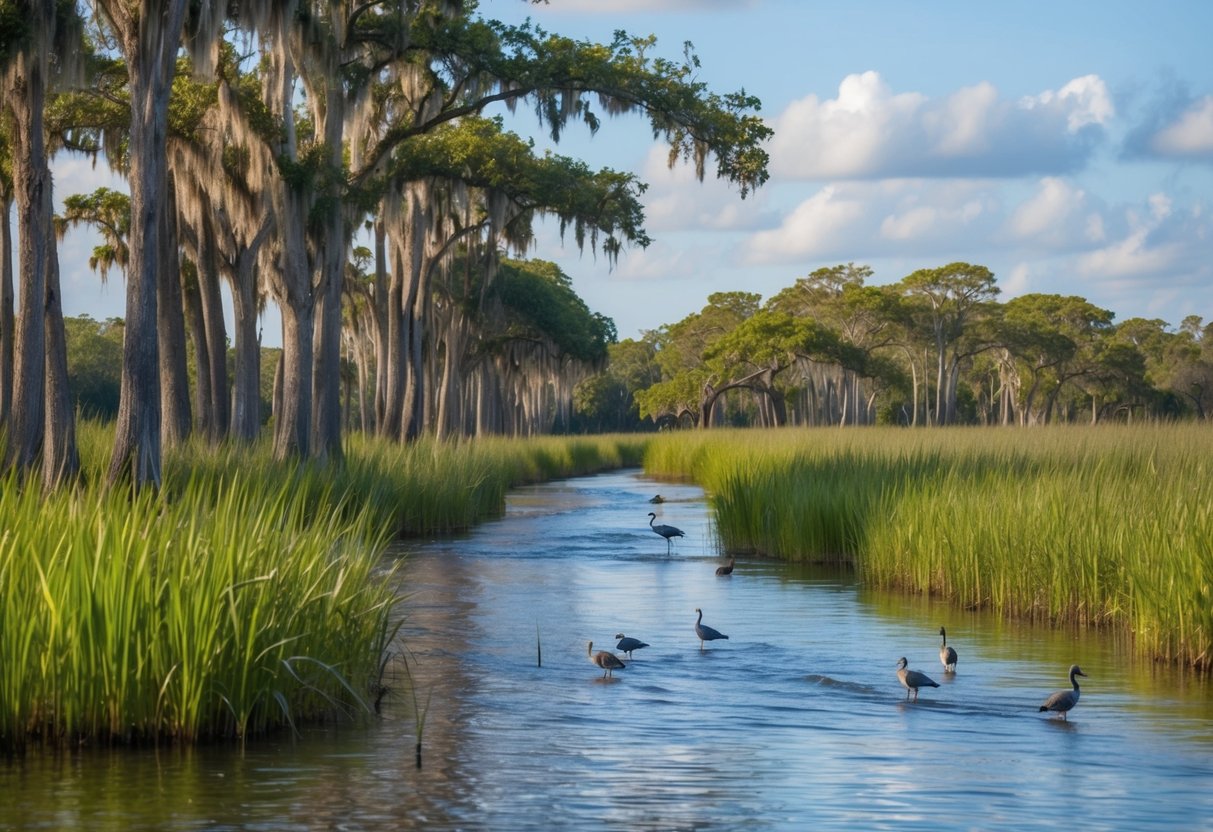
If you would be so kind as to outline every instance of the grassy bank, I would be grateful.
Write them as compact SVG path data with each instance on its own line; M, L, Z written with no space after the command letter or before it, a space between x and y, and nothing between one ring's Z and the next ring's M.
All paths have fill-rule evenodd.
M722 538L728 550L758 552L791 559L847 561L871 584L934 594L961 606L988 607L1009 615L1121 627L1131 631L1142 649L1156 656L1208 667L1213 658L1213 430L1197 425L1018 430L972 429L907 431L895 429L734 432L664 435L653 443L645 460L650 475L692 477L710 492Z
M376 694L379 671L399 620L398 582L382 572L382 552L393 537L463 528L501 512L507 490L517 484L639 464L646 440L629 438L506 440L401 446L363 439L351 441L344 466L274 463L266 446L209 448L197 443L167 454L163 491L134 498L125 490L110 492L99 486L112 435L103 426L85 425L79 436L86 483L48 497L8 479L0 492L0 730L0 746L180 741L253 736L294 723L367 712Z

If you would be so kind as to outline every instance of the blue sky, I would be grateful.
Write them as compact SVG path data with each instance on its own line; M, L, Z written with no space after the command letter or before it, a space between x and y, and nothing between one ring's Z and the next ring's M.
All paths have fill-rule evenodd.
M517 0L481 0L480 15L514 23L529 17L550 32L608 42L616 29L657 37L656 54L677 59L689 40L702 62L699 77L718 93L743 89L763 100L762 115L772 127L770 182L744 200L726 183L696 180L689 168L667 169L664 154L639 116L607 119L596 136L572 128L556 149L595 166L634 171L651 185L644 197L652 246L626 250L615 265L560 241L554 222L544 225L529 256L559 262L591 309L614 318L622 339L679 319L701 308L712 292L746 290L768 297L819 267L854 261L874 268L873 283L892 283L914 270L964 260L991 268L1006 299L1029 292L1076 293L1124 318L1156 316L1175 326L1188 314L1213 320L1213 63L1208 44L1213 27L1213 3L1194 0L1135 2L818 2L811 0L552 0L545 6ZM72 231L61 252L66 314L122 315L121 281L102 291L85 263L92 240ZM65 160L56 165L56 196L95 188L87 163ZM549 148L545 132L520 108L507 127ZM266 343L278 342L271 319L266 322Z

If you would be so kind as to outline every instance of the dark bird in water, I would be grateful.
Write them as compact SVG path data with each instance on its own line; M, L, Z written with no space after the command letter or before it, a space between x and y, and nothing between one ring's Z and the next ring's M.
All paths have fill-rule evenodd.
M945 628L941 626L939 633L943 640L941 646L939 653L940 659L943 665L945 672L955 672L958 656L954 648L947 645Z
M734 558L731 557L728 564L720 566L716 569L715 574L719 576L726 576L731 575L734 569Z
M612 653L605 651L592 652L592 640L587 644L587 653L591 662L604 670L603 678L609 677L614 669L621 669L625 668L625 663Z
M913 691L915 703L917 700L919 687L939 687L939 685L924 674L907 668L908 663L906 657L901 657L897 663L897 675L900 682L907 690L907 699L911 698L909 692Z
M684 537L685 533L680 529L669 525L659 524L655 524L656 515L653 511L649 513L651 527L654 532L666 539L667 543L667 554L671 552L672 540L673 537Z
M713 640L724 639L728 640L729 636L723 634L711 627L702 624L702 611L699 607L694 610L698 613L698 617L694 627L695 632L701 643L701 651L703 650L704 642Z
M1067 720L1067 712L1077 705L1080 697L1080 690L1079 685L1075 677L1080 676L1087 677L1081 670L1078 665L1072 665L1069 672L1069 678L1073 690L1063 690L1055 692L1039 707L1039 712L1053 711L1061 714L1063 720Z
M659 494L657 494L649 500L650 503L655 504L660 504L665 502L664 498Z
M619 640L615 648L628 654L629 659L632 658L632 651L650 646L638 639L630 637L626 637L623 633L617 633L615 637Z

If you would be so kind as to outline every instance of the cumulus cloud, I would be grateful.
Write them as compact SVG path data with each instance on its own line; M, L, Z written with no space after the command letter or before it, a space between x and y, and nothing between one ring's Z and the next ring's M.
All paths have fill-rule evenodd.
M1108 244L1079 257L1076 265L1082 275L1114 278L1145 277L1173 270L1183 252L1183 247L1176 239L1170 239L1173 229L1168 228L1168 222L1173 217L1172 200L1164 194L1158 193L1150 196L1144 213L1133 208L1125 212L1124 219L1127 229L1126 233Z
M1154 134L1150 142L1151 148L1160 156L1197 159L1213 161L1213 94L1198 100L1178 115L1176 119L1164 126Z
M1071 249L1100 243L1104 238L1103 219L1099 212L1101 208L1083 189L1064 179L1057 177L1045 177L1039 181L1033 194L1011 211L1004 228L1005 235L1010 241L1022 245L1030 245L1052 250Z
M890 177L1011 177L1032 174L1057 174L1079 169L1085 164L1116 111L1104 81L1094 74L1075 79L1058 89L1011 101L986 82L962 88L939 100L913 92L894 92L875 70L846 76L839 85L837 97L824 100L813 94L792 103L773 121L775 134L770 147L773 171L779 176L807 179L856 179Z
M744 247L743 260L748 263L792 263L829 258L864 259L881 256L926 254L955 248L956 239L984 240L989 238L998 216L998 202L981 182L943 183L931 180L900 180L876 183L837 183L821 188L787 213L777 227L751 235Z

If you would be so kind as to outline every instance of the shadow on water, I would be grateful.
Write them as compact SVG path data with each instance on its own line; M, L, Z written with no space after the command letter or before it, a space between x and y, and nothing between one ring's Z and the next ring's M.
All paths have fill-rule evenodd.
M460 537L398 548L405 620L398 650L408 657L408 673L395 666L381 716L373 726L311 729L297 739L194 751L26 759L0 770L0 829L252 829L746 829L855 828L1009 829L1056 828L1078 815L1092 828L1170 829L1208 827L1213 810L1213 701L1207 680L1136 660L1124 644L1100 634L1017 624L916 598L867 591L848 570L739 558L730 579L714 575L723 560L702 492L687 484L655 483L631 471L521 489L510 496L505 517ZM1066 669L1077 660L1089 675L1069 722L1036 711L1048 693L1067 686ZM620 631L650 644L607 678L586 656L586 642L611 650ZM899 656L940 684L908 702L893 669ZM700 646L693 629L696 608L730 639ZM648 528L648 511L687 532L671 548ZM938 655L940 625L960 654L956 673L944 673ZM425 703L422 768L414 764L418 709Z

